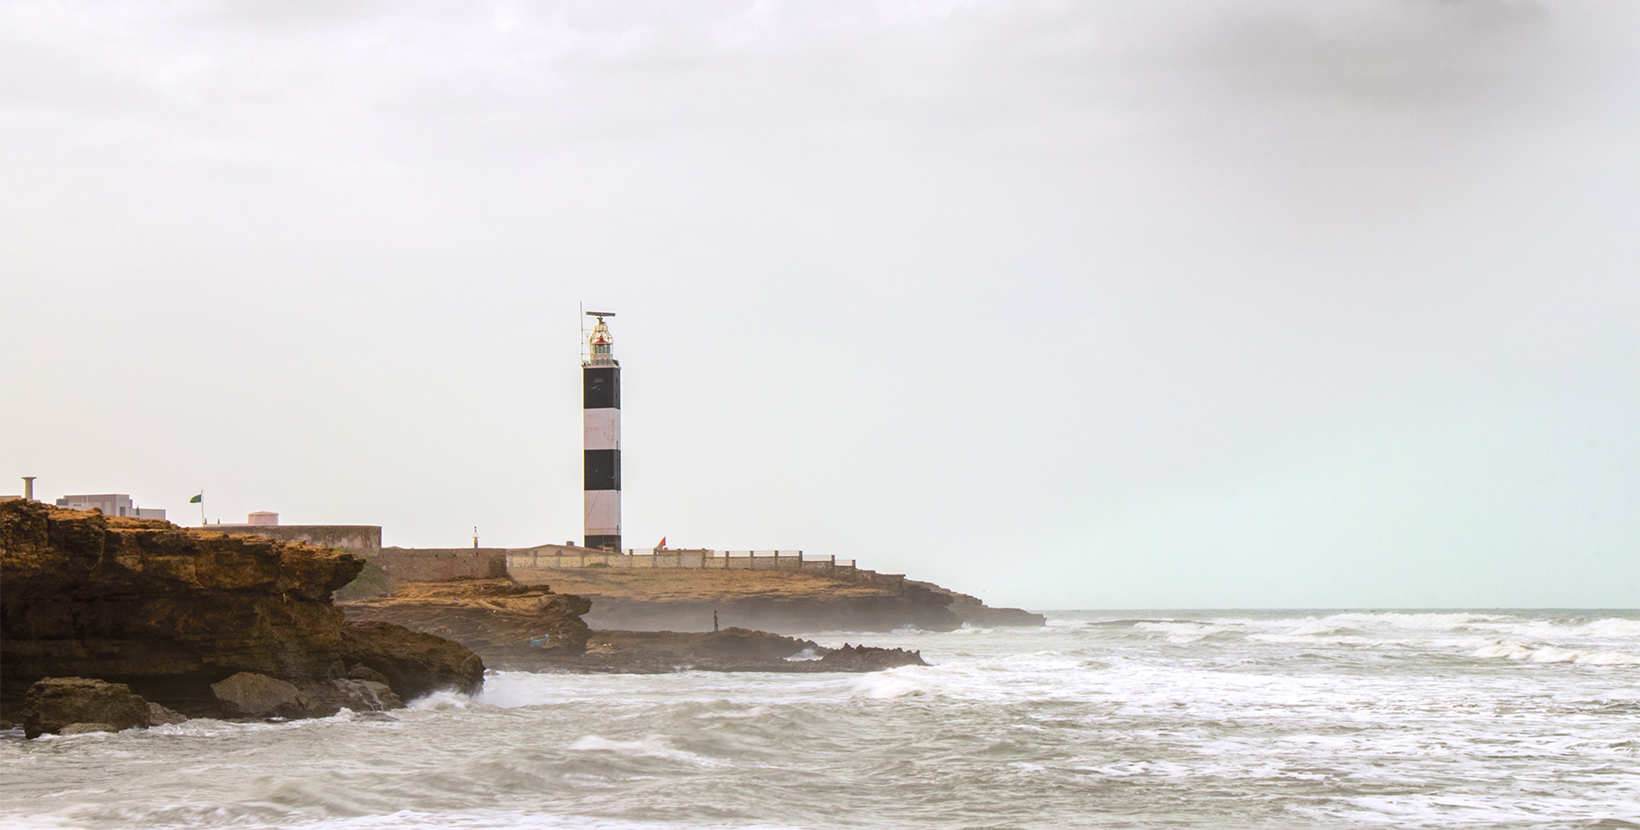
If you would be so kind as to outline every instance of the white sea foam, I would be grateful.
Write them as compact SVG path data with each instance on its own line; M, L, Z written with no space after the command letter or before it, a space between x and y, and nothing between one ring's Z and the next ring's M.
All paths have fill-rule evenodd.
M798 826L823 830L1005 825L1103 827L1409 827L1462 830L1493 826L1571 828L1640 815L1640 773L1634 766L1639 641L1627 616L1517 612L1209 614L1149 613L1060 616L1042 628L840 635L836 642L919 647L932 665L857 675L688 673L640 676L491 673L476 697L432 696L388 722L346 716L278 725L197 721L145 731L30 742L0 734L0 768L7 778L0 825L111 830L202 826L304 828L655 828Z
M1196 622L1165 621L1163 622L1139 622L1134 625L1135 630L1155 632L1164 634L1169 642L1183 644L1194 643L1212 636L1236 633L1237 629L1233 626L1209 624Z
M934 689L926 673L918 672L916 667L901 667L884 671L862 674L850 682L851 693L855 696L874 699L888 699L929 694Z
M412 700L406 703L407 708L422 711L444 711L470 708L473 702L471 696L450 690L440 690Z
M673 747L665 736L651 735L638 740L626 741L608 739L597 735L584 735L569 745L570 750L582 752L606 752L633 757L657 758L672 761L677 761L699 766L720 766L721 762Z
M1574 663L1584 665L1623 665L1640 664L1640 655L1632 655L1613 652L1588 652L1543 645L1534 646L1518 643L1491 643L1475 649L1472 654L1477 657L1492 659L1500 658L1537 663Z

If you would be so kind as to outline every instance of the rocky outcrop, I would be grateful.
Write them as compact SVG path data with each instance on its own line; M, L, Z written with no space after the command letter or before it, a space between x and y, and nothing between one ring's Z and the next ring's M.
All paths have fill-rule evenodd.
M342 551L178 527L163 521L103 517L98 511L72 511L10 498L0 502L0 659L6 668L0 680L0 713L11 717L31 684L48 676L80 676L122 684L144 698L191 715L229 715L211 686L244 671L303 687L342 679L369 654L371 668L392 680L394 692L429 690L444 682L467 691L475 689L484 667L474 654L449 642L437 647L405 629L374 630L358 637L344 630L342 610L331 604L332 593L357 576L363 562ZM458 672L445 663L466 664Z
M782 670L790 665L786 659L803 653L820 654L826 650L813 641L735 627L704 633L663 631L651 632L609 630L594 632L589 640L586 654L579 658L558 659L546 654L536 664L543 668L606 673L662 673L688 669L730 671L757 671ZM530 666L528 654L515 654L511 656L519 668Z
M492 657L535 645L534 654L543 650L554 655L575 655L584 652L590 631L582 617L591 607L591 601L579 596L554 593L549 586L525 584L504 578L433 583L398 582L388 595L364 597L341 602L349 621L388 622L453 640L476 651L489 665Z
M861 596L799 597L733 596L704 600L644 599L614 595L590 596L594 611L588 615L589 624L600 627L643 630L664 629L709 630L715 611L721 624L792 634L832 631L888 632L900 629L917 629L927 631L950 631L961 627L964 621L947 607L952 601L949 596L909 587L898 593Z
M938 632L960 628L964 621L949 609L954 597L906 580L850 581L799 571L607 568L520 570L513 574L517 580L551 582L557 590L591 600L591 611L584 616L587 624L598 629L711 631L716 612L719 624L789 634L833 630L886 632L906 627Z
M482 685L485 667L479 656L466 647L434 635L412 632L402 626L378 621L347 621L341 655L351 665L363 666L384 677L394 693L407 701L445 688L465 693L475 693Z
M386 682L371 680L341 679L322 683L309 684L298 689L303 716L310 717L323 717L333 715L345 709L355 712L374 712L400 708L404 705L401 699Z
M149 703L125 685L80 677L52 677L35 682L26 692L21 713L26 737L33 738L45 733L59 733L73 725L95 725L97 728L81 728L73 731L119 731L131 728L146 728L151 724Z
M921 658L920 651L913 651L863 646L852 646L845 644L842 648L830 651L818 661L821 670L862 672L875 671L902 666L924 666L929 665Z
M873 671L899 665L925 665L917 653L864 647L831 651L811 641L733 625L718 631L679 631L589 630L581 618L594 604L580 595L553 593L547 585L529 585L506 580L466 580L443 583L397 583L392 594L343 602L349 618L348 631L364 624L354 620L391 621L453 639L477 652L487 666L501 670L652 674L686 670L769 672ZM788 574L751 574L748 580L743 573L728 575L737 588L777 586L812 591L811 580L788 580ZM688 598L652 590L647 602L664 605L690 604L711 626L711 609ZM695 574L662 571L634 575L675 590ZM874 591L843 599L866 602L903 598ZM941 608L951 598L942 595L933 607ZM772 598L786 604L795 598L790 595ZM888 618L904 620L897 610ZM711 591L713 584L696 586ZM861 616L847 618L857 624Z
M577 656L518 653L500 656L500 665L517 670L552 671L586 673L656 674L685 671L788 673L866 672L906 665L927 665L916 651L845 645L842 649L828 649L812 641L761 631L733 628L711 633L671 632L594 631L585 654Z
M711 631L715 612L719 624L793 634L821 631L890 631L905 628L944 632L962 627L1041 626L1047 622L1042 615L1015 608L991 608L978 598L929 582L878 575L864 580L797 570L598 568L563 568L529 569L521 566L512 575L518 580L551 582L558 590L591 600L591 612L584 612L586 623L597 629Z
M393 692L388 683L364 679L345 679L308 683L301 686L254 673L242 672L211 686L223 711L234 717L246 718L297 717L323 717L336 714L345 708L354 711L378 711L403 707L402 700Z
M960 619L962 625L975 628L1006 627L1039 627L1046 624L1046 616L1012 607L991 607L977 597L959 592L928 582L908 580L908 584L951 597L948 609Z

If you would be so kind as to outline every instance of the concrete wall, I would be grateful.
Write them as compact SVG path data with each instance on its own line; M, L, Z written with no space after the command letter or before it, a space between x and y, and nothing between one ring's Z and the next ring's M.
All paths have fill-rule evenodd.
M507 578L507 550L481 548L427 549L382 548L356 552L371 565L377 567L394 579L411 582L435 582L468 579Z
M260 525L238 524L212 524L204 526L205 530L234 534L251 534L286 542L298 542L325 547L349 549L360 553L381 548L381 526L337 525Z

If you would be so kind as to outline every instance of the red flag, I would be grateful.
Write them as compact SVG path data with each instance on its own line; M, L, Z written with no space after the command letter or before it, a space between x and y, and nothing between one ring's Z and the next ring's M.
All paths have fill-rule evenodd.
M661 550L666 548L666 537L663 537L656 547L655 550Z

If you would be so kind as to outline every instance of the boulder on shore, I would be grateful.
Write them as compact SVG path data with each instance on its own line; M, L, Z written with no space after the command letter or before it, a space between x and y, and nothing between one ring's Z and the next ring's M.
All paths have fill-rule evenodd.
M53 677L40 680L29 688L24 698L23 723L26 736L32 738L48 733L59 733L70 725L98 724L107 726L106 731L118 731L135 727L147 727L151 724L149 703L126 685L79 677ZM83 729L77 731L99 731Z
M306 683L301 686L254 673L242 672L212 686L224 712L232 716L245 718L302 717L325 717L336 714L344 708L354 711L380 711L403 707L402 701L387 684L368 680L344 679Z
M102 732L117 732L122 730L112 724L95 722L93 723L73 723L63 727L56 733L65 736Z
M292 717L300 715L302 711L300 695L294 684L264 675L248 672L240 672L211 686L213 693L221 705L225 714L236 717Z
M149 702L149 726L172 725L186 722L188 717L158 703Z
M387 683L370 680L341 679L332 681L305 685L298 690L304 716L313 717L325 717L336 714L344 708L356 712L367 712L403 708L404 704Z

